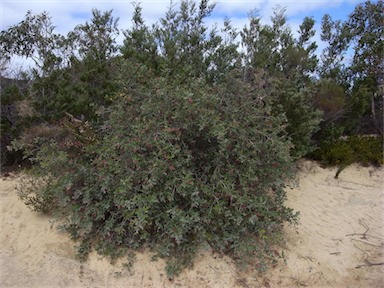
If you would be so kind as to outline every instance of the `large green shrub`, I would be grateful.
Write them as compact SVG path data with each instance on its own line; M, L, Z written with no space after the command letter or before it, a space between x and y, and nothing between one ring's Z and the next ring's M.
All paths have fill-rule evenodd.
M47 186L34 190L23 189L23 198L35 209L47 212L60 212L65 223L64 227L79 244L79 255L85 257L93 247L101 254L114 258L123 255L127 250L148 247L167 260L167 274L171 277L190 264L198 248L208 243L218 253L226 253L243 262L258 255L260 269L278 257L268 246L278 237L282 223L296 221L297 215L283 205L285 194L283 188L285 180L292 176L293 164L290 155L291 144L285 134L285 120L271 115L269 111L247 87L233 77L229 77L225 87L208 87L201 80L191 80L189 84L175 85L161 78L142 77L148 73L142 66L126 66L125 89L116 98L116 104L101 115L105 120L103 126L96 130L92 142L82 137L66 146L62 142L48 142L38 153L34 159L41 164L35 167L35 173L42 175Z

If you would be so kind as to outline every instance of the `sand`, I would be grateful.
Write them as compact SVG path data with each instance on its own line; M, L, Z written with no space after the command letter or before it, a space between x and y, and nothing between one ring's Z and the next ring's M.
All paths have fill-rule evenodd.
M152 262L150 253L145 252L137 254L137 260L130 272L123 266L121 261L113 265L93 252L87 262L81 264L75 258L74 244L67 235L57 231L56 226L49 217L30 211L17 196L16 185L21 179L17 174L0 179L1 218L0 251L1 270L0 279L0 287L173 287L342 287L383 287L384 279L384 170L371 167L350 166L341 173L338 179L334 179L336 168L323 169L316 164L305 160L296 179L287 188L288 200L286 204L301 213L299 226L287 226L285 230L287 241L280 249L284 249L287 260L286 264L281 263L262 276L253 270L239 271L229 258L214 255L209 251L200 251L193 268L185 271L171 282L166 278L163 261Z

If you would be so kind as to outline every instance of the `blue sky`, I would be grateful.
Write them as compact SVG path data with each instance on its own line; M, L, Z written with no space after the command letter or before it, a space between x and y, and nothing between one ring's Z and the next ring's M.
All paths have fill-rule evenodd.
M248 12L254 9L257 9L264 22L268 23L274 7L278 5L285 7L289 25L290 25L294 34L305 16L313 17L316 21L316 27L317 33L314 39L318 43L320 50L325 45L320 42L320 28L322 16L326 13L330 14L333 19L345 20L349 14L353 11L354 7L364 1L350 0L288 0L284 1L280 0L253 0L249 1L241 0L216 0L216 8L210 19L205 22L209 26L213 26L216 22L219 28L223 21L224 17L229 17L232 21L232 25L241 29L248 23ZM56 27L56 33L60 33L65 35L77 25L85 23L91 15L91 9L96 8L103 11L113 9L113 13L114 17L119 18L119 29L126 29L130 27L133 9L132 0L117 0L113 1L67 0L1 0L0 15L0 29L5 30L11 26L16 24L23 20L26 13L29 10L36 14L47 11L52 18L53 23ZM170 4L170 0L139 0L143 9L143 16L147 24L152 24L159 20L164 15ZM122 33L118 41L122 42Z

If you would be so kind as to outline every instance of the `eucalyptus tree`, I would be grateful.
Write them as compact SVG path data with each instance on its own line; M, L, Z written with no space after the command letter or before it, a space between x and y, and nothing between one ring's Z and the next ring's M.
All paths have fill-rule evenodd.
M353 12L349 17L346 23L349 33L349 40L353 45L353 59L350 68L350 75L353 86L353 94L358 94L358 97L365 97L367 106L363 116L368 117L367 123L361 123L368 131L383 134L383 119L384 77L384 60L383 56L384 46L384 35L383 20L384 2L381 0L376 2L367 1L364 3L357 5ZM367 127L367 125L375 128L373 129Z
M356 6L353 12L349 15L347 20L343 22L339 20L334 20L328 15L324 15L322 23L322 40L327 42L327 46L323 51L322 58L322 62L320 66L320 76L325 79L331 79L344 88L346 97L346 106L344 116L344 121L338 124L345 127L347 133L383 133L383 72L384 67L383 54L384 45L383 42L383 21L382 12L384 8L383 1L372 2L367 1Z
M48 77L54 70L67 66L69 59L68 41L64 36L54 32L55 27L49 14L45 12L36 15L29 11L25 14L25 19L19 23L10 27L6 30L0 31L0 49L5 60L17 56L27 59L32 60L34 64L33 69L34 74L43 77Z
M57 81L63 74L59 71L69 66L71 51L68 39L64 36L55 32L55 27L50 16L45 12L36 15L28 10L24 20L17 24L10 27L6 30L1 31L0 36L0 49L5 59L11 59L14 57L20 57L25 61L29 60L33 62L30 73L33 80L30 97L41 116L44 118L49 116L54 108L55 104L54 100L57 89Z

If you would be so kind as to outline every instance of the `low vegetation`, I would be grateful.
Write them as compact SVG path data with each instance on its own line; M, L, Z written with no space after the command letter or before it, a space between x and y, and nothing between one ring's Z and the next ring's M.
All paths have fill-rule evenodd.
M383 165L383 137L375 135L369 136L361 136L355 135L353 136L341 138L331 142L323 142L320 144L318 149L311 154L314 159L319 161L326 165L337 166L347 166L353 163L359 163L365 166L370 165L379 166Z

